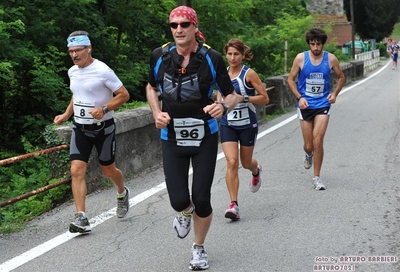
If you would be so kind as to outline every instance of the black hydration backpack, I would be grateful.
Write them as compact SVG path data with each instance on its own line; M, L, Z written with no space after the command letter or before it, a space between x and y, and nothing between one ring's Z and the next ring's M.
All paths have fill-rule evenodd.
M176 48L175 43L168 42L162 46L162 54L158 59L155 66L154 71L154 78L156 79L158 87L160 91L160 99L162 99L162 83L164 79L164 73L163 64L168 65L171 58L170 52ZM209 83L210 87L208 94L208 97L211 97L216 79L216 72L214 66L210 57L207 53L211 47L205 44L198 45L200 49L197 55L197 59L200 61L207 60L210 71L212 75L212 81L206 83ZM198 80L203 82L206 80L198 74Z

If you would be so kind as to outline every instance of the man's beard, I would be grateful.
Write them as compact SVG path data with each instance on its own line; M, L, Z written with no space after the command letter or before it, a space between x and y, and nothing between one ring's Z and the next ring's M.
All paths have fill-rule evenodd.
M315 51L311 50L312 54L315 56L320 56L322 52L322 50L320 51Z

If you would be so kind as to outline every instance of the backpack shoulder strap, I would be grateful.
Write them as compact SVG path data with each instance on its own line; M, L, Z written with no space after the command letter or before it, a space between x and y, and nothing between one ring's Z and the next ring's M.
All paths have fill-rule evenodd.
M210 46L204 43L201 45L200 52L205 58L207 60L208 66L212 75L212 80L209 91L208 96L210 98L213 92L213 85L215 84L216 80L216 71L213 63L210 56L209 56L208 52L211 48Z
M171 42L168 42L163 45L162 46L162 51L163 55L168 54L170 50L171 44Z
M215 68L210 56L209 57L208 52L211 48L210 46L204 43L203 43L201 48L200 49L200 53L204 55L208 63L208 65L212 74L213 79L213 83L215 83L216 79L216 73Z
M160 80L159 75L160 77L159 73L160 67L163 61L171 59L170 58L170 54L169 54L172 49L176 47L173 43L169 42L167 43L166 43L161 46L162 50L162 54L160 56L157 60L156 64L154 68L154 78L155 78L157 82L161 82L162 78ZM160 87L160 91L162 91L161 89Z
M207 48L207 50L211 49L211 46L210 46L205 43L203 43L202 46Z

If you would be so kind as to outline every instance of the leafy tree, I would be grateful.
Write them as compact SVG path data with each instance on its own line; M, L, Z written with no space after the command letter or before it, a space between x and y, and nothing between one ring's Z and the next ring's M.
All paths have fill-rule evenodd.
M13 114L14 110L7 107L7 105L15 99L16 87L18 83L15 78L16 72L14 68L18 63L12 55L19 51L18 40L12 39L13 35L17 34L24 33L25 29L24 23L19 19L20 9L14 8L6 10L0 6L0 14L1 18L7 17L8 21L0 20L0 47L2 48L0 55L1 62L0 63L0 110L0 147L2 146L2 142L13 142L13 135L16 131L10 124L10 122L16 116ZM5 90L15 90L14 92L10 94Z
M169 10L173 7L173 1L163 1L164 5L160 5L150 0L138 2L113 0L109 1L81 0L56 1L38 0L28 1L17 0L0 5L0 34L3 38L0 67L0 75L4 80L0 81L1 91L1 101L0 150L13 150L19 152L23 151L19 136L24 135L28 141L35 145L42 144L40 134L44 127L53 120L54 116L64 110L70 99L71 95L68 85L67 69L73 64L66 53L66 37L73 31L80 29L89 31L94 50L93 55L107 63L121 78L131 95L132 99L144 100L143 92L137 91L147 82L148 61L151 50L149 46L157 41L157 47L169 29L167 23Z
M399 0L353 0L353 7L355 31L360 37L362 40L373 39L380 41L389 36L392 32L395 24L399 21L400 11ZM344 7L348 20L351 21L351 15L350 0L344 0Z
M268 47L263 50L267 53L264 65L257 65L259 72L264 71L266 77L272 75L277 75L284 74L284 51L285 41L286 39L288 44L287 59L287 71L289 71L291 63L297 53L303 50L307 46L304 41L304 36L306 32L312 25L312 17L306 15L307 13L304 9L301 11L304 16L299 16L284 11L280 12L275 24L270 26L266 27L267 39ZM260 39L258 33L255 33L252 40L256 41Z
M24 151L21 141L21 135L33 145L43 145L41 134L45 126L51 123L55 115L61 113L69 102L71 95L67 70L72 64L70 57L66 53L66 37L74 30L85 30L89 32L93 47L93 56L105 62L118 74L131 95L131 100L145 100L145 87L147 80L149 58L153 49L172 39L168 21L169 12L178 5L176 0L157 1L153 0L132 1L124 0L68 0L64 1L44 0L13 0L0 3L0 32L2 49L0 63L0 75L3 79L0 83L0 114L0 151L10 150L20 153ZM244 0L238 5L236 0L205 1L188 1L197 12L199 19L199 28L207 38L207 43L222 53L224 44L231 38L239 37L252 47L255 58L248 64L264 77L281 73L284 36L275 36L277 24L286 25L281 19L295 14L300 20L308 14L301 0ZM295 31L300 28L292 24L290 30Z
M284 41L285 37L275 37L274 28L279 28L278 23L281 18L286 16L295 15L300 18L306 17L309 13L305 8L304 2L300 0L288 0L284 1L272 0L252 0L242 1L239 6L235 0L223 0L218 2L208 1L195 1L194 7L198 13L200 27L207 39L207 43L223 54L223 48L227 41L232 38L240 38L250 47L255 57L247 64L259 73L262 79L274 75L282 74L283 68L283 62L276 63L277 60L274 55L283 57L284 51ZM296 31L300 28L294 24L286 23L290 25L292 31ZM286 22L282 20L282 26ZM230 10L229 14L226 10ZM201 28L202 25L206 27Z

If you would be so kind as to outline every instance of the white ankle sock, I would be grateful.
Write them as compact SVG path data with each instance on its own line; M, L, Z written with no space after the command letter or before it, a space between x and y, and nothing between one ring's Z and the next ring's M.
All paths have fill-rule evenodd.
M119 197L124 197L125 196L127 192L125 188L124 189L123 193L119 194L116 195Z
M82 211L78 211L77 213L80 213L84 216L82 217L86 217L86 213Z

